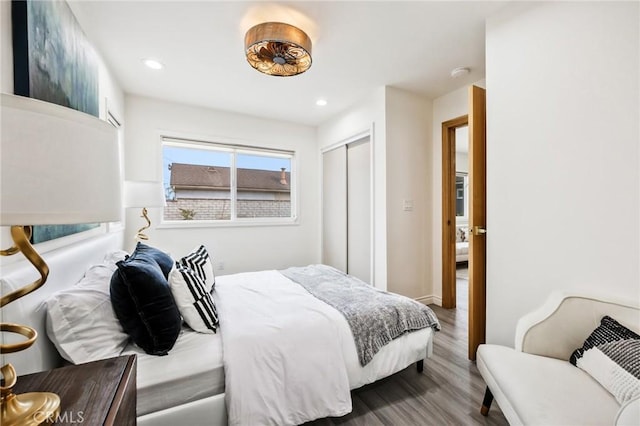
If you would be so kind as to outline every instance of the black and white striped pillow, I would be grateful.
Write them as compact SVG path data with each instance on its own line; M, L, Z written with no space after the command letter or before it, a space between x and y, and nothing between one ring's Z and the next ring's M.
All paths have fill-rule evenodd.
M174 268L170 271L168 281L176 304L185 322L195 331L203 333L215 333L219 322L216 306L206 283L195 270L176 262Z
M609 316L604 316L600 324L585 341L583 346L575 350L570 358L570 362L585 371L595 379L615 397L621 404L640 396L640 336L622 325Z
M214 291L215 286L215 277L213 267L212 260L204 245L201 245L190 253L178 261L181 265L194 271L201 280L205 283L208 292Z

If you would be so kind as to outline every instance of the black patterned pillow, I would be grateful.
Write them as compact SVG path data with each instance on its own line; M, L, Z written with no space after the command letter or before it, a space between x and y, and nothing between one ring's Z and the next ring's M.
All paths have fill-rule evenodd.
M582 347L574 351L570 358L570 362L588 373L613 395L620 404L633 399L640 397L640 336L622 325L608 315L602 318L600 324L585 341Z
M208 287L197 272L190 268L176 262L174 268L170 271L168 281L177 306L185 322L195 331L203 333L215 333L219 324L217 310L211 294Z
M181 265L194 271L200 279L204 282L208 292L214 291L215 286L215 277L211 258L204 245L201 245L190 253L178 261Z

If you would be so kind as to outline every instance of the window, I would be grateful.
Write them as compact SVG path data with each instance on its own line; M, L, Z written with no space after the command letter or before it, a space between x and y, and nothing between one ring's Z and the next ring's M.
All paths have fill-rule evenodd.
M468 177L466 173L458 172L456 175L456 217L465 220L468 216Z
M292 170L294 163L294 153L290 151L283 151L163 137L163 179L167 202L164 211L164 221L238 222L292 221L296 216L294 191L295 175Z

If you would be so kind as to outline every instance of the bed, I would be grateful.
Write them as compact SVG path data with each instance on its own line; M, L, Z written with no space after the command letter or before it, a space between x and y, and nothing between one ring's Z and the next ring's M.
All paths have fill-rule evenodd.
M344 415L352 409L349 391L397 372L414 363L419 363L431 356L434 332L440 326L430 326L402 334L380 348L363 367L362 352L357 349L347 319L337 310L310 294L309 290L278 271L262 271L216 277L214 296L220 319L219 329L213 334L201 334L183 325L175 344L167 356L150 355L136 345L126 342L115 350L117 354L136 354L138 358L137 387L138 394L137 411L139 425L208 424L244 424L271 418L280 420L266 422L295 424L320 417ZM53 326L46 321L47 311L42 303L76 286L88 277L104 277L110 272L104 262L115 262L121 255L122 235L115 233L100 236L44 255L52 271L46 285L33 294L3 308L4 321L28 323L38 330L40 337L33 347L19 355L3 355L2 363L11 362L20 374L50 369L60 365L65 348L57 341L55 346L46 336L51 335ZM29 267L20 262L3 267L2 292L22 284L31 274ZM269 412L283 400L277 398L294 399L309 412L298 417L289 413ZM244 413L247 403L275 393L275 399L265 402L267 413ZM264 301L265 293L285 289L279 299L289 299L290 305L283 309ZM270 334L264 331L293 323L297 324L292 334L298 334L304 344L296 343L280 331ZM261 335L264 342L280 339L291 348L275 350L271 357L269 347L258 345ZM282 387L294 393L280 395L272 377L288 377L293 378ZM292 358L283 372L263 373L283 358ZM254 328L262 319L269 318L267 328L252 335L236 331ZM308 346L311 353L323 355L315 360L298 359L300 348ZM328 381L328 389L337 389L323 402L327 392L318 383L328 373L335 377ZM321 389L320 400L303 395L307 388ZM232 314L240 308L256 313L253 317ZM113 355L109 351L86 356L103 358ZM315 317L323 319L329 327L316 325ZM299 308L307 311L302 317L292 312ZM259 354L252 362L251 347ZM330 366L329 373L322 372L323 364ZM313 350L314 344L324 347L323 351ZM252 383L250 387L239 387L237 383ZM321 340L322 333L330 335L331 339ZM278 309L283 315L271 315ZM333 344L334 351L325 350ZM259 391L265 387L273 392Z

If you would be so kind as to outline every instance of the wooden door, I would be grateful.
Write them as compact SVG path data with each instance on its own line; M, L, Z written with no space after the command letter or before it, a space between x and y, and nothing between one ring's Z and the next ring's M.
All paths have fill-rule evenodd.
M469 359L475 360L477 347L485 342L486 308L486 184L486 91L478 86L471 86L469 90L469 112L468 116L469 128L469 167L470 202L469 223L470 227L469 260Z

